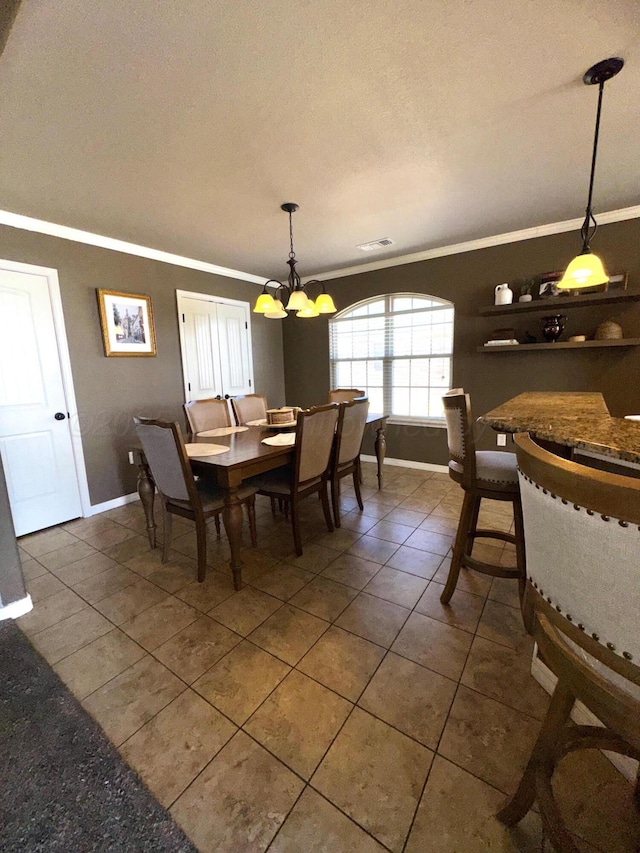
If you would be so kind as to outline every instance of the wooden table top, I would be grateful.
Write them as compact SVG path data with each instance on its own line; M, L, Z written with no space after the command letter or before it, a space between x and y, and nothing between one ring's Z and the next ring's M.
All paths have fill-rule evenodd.
M600 454L615 459L640 464L640 422L629 421L622 418L615 418L610 415L602 394L590 392L526 392L515 397L478 418L480 422L488 425L501 432L529 432L538 438L558 444Z

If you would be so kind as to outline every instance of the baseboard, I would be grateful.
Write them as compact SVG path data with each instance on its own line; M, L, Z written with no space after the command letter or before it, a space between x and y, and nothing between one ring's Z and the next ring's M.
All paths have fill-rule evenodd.
M92 516L126 505L139 499L139 493L135 492L95 505L91 505L88 516Z
M537 657L537 647L534 651L531 669L531 674L548 694L552 694L555 688L557 678L549 668ZM624 776L631 781L635 781L638 770L638 762L624 756L609 752L604 752L605 755L618 770ZM592 712L577 700L572 711L571 717L578 725L601 726L602 724Z
M8 619L16 619L32 610L33 606L31 597L28 593L24 598L18 600L10 603L0 608L0 621Z
M384 462L390 465L421 470L426 470L441 473L448 473L448 467L444 465L439 465L431 463L420 462L409 460L390 458L386 457ZM377 457L370 455L361 454L361 461L377 463Z

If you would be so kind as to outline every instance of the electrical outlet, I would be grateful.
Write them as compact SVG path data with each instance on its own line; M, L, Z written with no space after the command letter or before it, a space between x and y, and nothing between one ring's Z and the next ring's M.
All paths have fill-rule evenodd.
M504 447L505 447L507 442L507 438L506 434L497 433L497 446Z
M129 464L133 465L134 464L134 456L133 451L129 451L128 454Z

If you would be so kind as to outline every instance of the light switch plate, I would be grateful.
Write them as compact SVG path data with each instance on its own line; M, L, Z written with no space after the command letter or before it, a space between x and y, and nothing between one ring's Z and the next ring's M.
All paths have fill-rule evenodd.
M506 434L497 433L497 446L505 447L507 442L507 438Z

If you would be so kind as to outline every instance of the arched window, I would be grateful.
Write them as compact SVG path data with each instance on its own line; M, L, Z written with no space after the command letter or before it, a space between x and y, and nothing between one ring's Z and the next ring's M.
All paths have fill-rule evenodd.
M408 293L396 293L367 299L342 311L329 321L331 373L331 388L360 388L368 394L372 411L389 413L395 421L444 423L441 397L451 386L453 342L454 307L452 303L436 297Z

